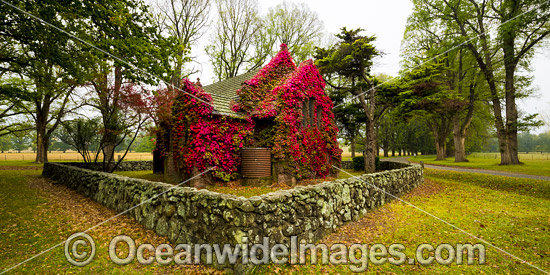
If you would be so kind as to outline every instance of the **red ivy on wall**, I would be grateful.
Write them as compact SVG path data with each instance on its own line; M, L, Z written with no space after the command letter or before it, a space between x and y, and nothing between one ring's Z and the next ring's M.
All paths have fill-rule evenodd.
M337 164L341 159L341 150L338 146L337 139L338 130L334 122L333 105L329 97L324 93L325 83L312 60L302 63L297 69L286 47L283 43L278 55L274 57L270 63L263 68L236 93L240 96L240 100L232 109L236 111L245 111L250 118L264 118L271 117L275 119L275 133L272 153L276 159L287 162L288 167L292 169L297 178L314 177L325 177L329 174L333 161ZM313 111L314 117L309 118L310 123L306 125L301 125L305 115L302 109L305 102L307 105L311 99L315 102Z
M182 89L188 93L180 92L176 98L172 107L174 118L174 122L172 130L172 137L174 141L174 157L179 168L190 175L196 167L199 173L213 166L214 177L227 181L235 177L239 164L239 149L244 147L244 143L251 131L251 126L247 121L212 115L213 108L204 102L212 103L212 99L210 95L204 92L201 87L194 84L188 80L184 80Z
M175 157L180 169L190 175L196 167L199 173L213 166L215 176L224 180L229 180L235 177L240 162L239 153L240 148L251 145L249 141L252 136L256 119L272 118L274 122L272 154L276 160L287 162L286 166L298 179L313 177L325 177L329 174L332 164L340 162L341 151L336 140L338 130L334 122L334 116L331 110L333 106L331 100L324 92L325 83L312 61L307 61L296 67L285 44L283 44L279 53L237 92L240 98L238 103L232 106L232 110L246 114L247 120L213 115L211 106L195 98L199 98L206 102L212 102L211 96L189 81L184 81L183 88L188 94L180 92L176 97L171 110L175 121L172 126L172 136L175 141L174 146ZM301 108L312 101L314 110L305 114ZM304 115L308 116L308 123L304 124Z

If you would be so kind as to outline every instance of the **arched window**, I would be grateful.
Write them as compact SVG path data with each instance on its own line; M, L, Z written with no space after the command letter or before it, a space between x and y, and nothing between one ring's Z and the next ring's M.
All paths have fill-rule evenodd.
M320 123L320 118L321 114L320 109L317 109L317 112L315 112L316 99L312 98L305 100L302 103L302 127L311 126L319 127Z

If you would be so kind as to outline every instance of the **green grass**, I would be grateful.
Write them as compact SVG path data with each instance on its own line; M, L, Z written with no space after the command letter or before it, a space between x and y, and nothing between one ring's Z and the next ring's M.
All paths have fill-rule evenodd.
M12 166L37 167L43 167L43 164L38 164L33 161L23 160L11 160L3 161L4 160L0 161L0 166L7 166L14 167ZM48 162L83 162L82 160L76 161L78 160L51 160Z
M151 181L162 182L164 181L164 175L162 174L156 174L151 171L153 170L148 170L150 171L117 171L113 173L116 174L129 177L134 178L142 179Z
M274 192L283 188L262 187L242 186L233 186L235 187L224 186L221 182L219 185L207 187L208 190L215 192L228 194L232 194L238 196L249 197L256 196L273 192ZM152 181L163 182L164 178L162 174L155 174L150 171L118 171L114 173L117 174L133 178L137 178Z
M352 169L343 169L343 171L340 171L338 179L346 179L354 176L358 176L364 174L364 171L355 171Z
M480 169L503 171L505 172L526 174L544 176L550 176L550 161L544 160L521 160L525 164L515 165L499 165L500 161L499 159L487 158L480 157L483 155L472 155L468 157L469 162L463 162L455 163L453 158L448 158L442 161L435 161L435 156L431 155L411 157L408 159L413 162L418 162L422 161L427 164L449 166L462 167Z
M219 193L230 194L237 196L241 196L247 198L254 196L257 196L277 191L283 189L289 189L287 188L277 187L273 187L265 186L267 187L245 186L229 186L219 183L218 185L212 186L207 187L208 190ZM133 178L143 179L152 181L163 182L164 179L162 174L155 174L150 171L116 171L115 174L121 175ZM340 172L339 179L345 179L351 177L348 173L352 174L354 176L363 174L364 172L345 169L347 173L343 172Z
M237 196L241 196L247 198L255 196L266 194L280 190L284 189L286 188L270 187L263 187L243 186L231 187L225 186L221 186L217 186L207 187L208 190L214 192L227 194L231 194Z
M550 270L550 182L545 181L425 169L427 183L402 198L415 205L545 270ZM83 221L79 219L98 215L97 210L102 208L72 192L50 193L30 184L40 179L40 170L0 170L0 253L0 271L5 269L63 241L74 232L78 232L95 224L91 221ZM414 249L421 243L440 244L477 243L480 242L443 223L401 202L393 201L371 212L360 221L346 225L323 239L321 243L344 243L383 244L400 243L406 246L405 254L410 257L414 256ZM125 266L114 265L109 259L107 249L111 238L121 234L129 235L141 242L155 242L147 240L155 234L145 230L132 219L123 216L91 232L98 247L96 257L92 263L82 268L71 266L65 259L62 247L56 248L17 268L9 274L50 274L54 273L117 274L143 274L192 272L189 267L165 267L157 265L143 266L135 263ZM455 264L444 266L435 264L427 266L415 265L395 266L388 264L377 266L369 263L367 272L387 274L439 274L443 273L480 274L536 274L536 270L509 257L491 247L487 247L486 265L459 266ZM350 274L349 265L281 265L258 266L255 272L261 274L279 273L314 274ZM100 221L115 214L109 211L99 216ZM59 200L68 199L70 203L60 208ZM141 177L147 177L147 172L142 172ZM248 196L259 195L250 192Z
M116 215L113 211L107 209L61 186L52 186L42 189L47 185L40 176L41 170L0 170L0 248L0 273L5 270L65 241L73 233L85 230ZM162 243L168 243L168 239L157 236L154 232L145 229L134 220L125 216L121 216L88 232L95 242L97 248L96 255L91 263L83 267L72 266L65 258L63 244L17 267L6 274L148 274L173 274L206 272L211 273L217 271L203 266L161 266L156 263L147 266L141 265L135 260L130 265L120 266L110 261L108 249L111 239L119 235L127 235L133 238L137 244L148 243L157 246Z
M32 161L14 160L9 160L7 161L2 161L0 162L0 166L28 166L41 167L44 165L42 164L38 164Z
M416 206L477 236L545 270L550 270L550 222L549 218L550 200L550 182L546 181L522 179L466 173L458 173L443 171L436 171L427 169L425 173L427 183L403 198ZM435 246L445 243L455 246L460 243L479 243L481 242L401 202L393 201L367 214L362 221L344 226L325 238L319 243L355 243L370 244L381 243L387 246L393 243L402 243L406 248L405 252L408 257L414 257L416 247L424 242ZM538 274L537 270L505 255L492 247L486 246L486 265L457 266L455 262L449 266L435 264L424 266L418 264L397 266L386 263L380 266L369 264L367 271L372 273L387 274L440 274L444 273L457 274ZM299 274L350 274L349 265L305 265L264 266L257 269L259 274L267 274L275 272L282 274L292 273Z

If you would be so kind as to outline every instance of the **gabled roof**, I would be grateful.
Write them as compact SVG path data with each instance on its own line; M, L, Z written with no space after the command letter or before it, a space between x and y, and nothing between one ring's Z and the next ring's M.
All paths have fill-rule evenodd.
M250 80L259 71L256 69L229 79L224 80L219 82L208 85L203 87L204 91L208 93L212 96L214 108L214 113L217 114L229 116L234 116L241 117L242 115L233 111L231 108L231 100L237 101L239 97L235 92L240 89L244 82Z

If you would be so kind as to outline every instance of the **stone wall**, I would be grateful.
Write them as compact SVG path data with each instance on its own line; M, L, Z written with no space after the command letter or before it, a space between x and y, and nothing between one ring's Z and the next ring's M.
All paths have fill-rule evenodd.
M410 166L409 165L401 163L388 161L381 161L380 164L379 169L383 171L388 170L404 168L408 166ZM353 169L353 162L351 161L342 161L341 164L342 169Z
M153 170L153 161L122 161L117 168L116 171L140 171ZM93 164L89 164L82 162L61 162L57 164L67 165L82 168L84 168L96 171L103 171L102 163Z
M264 195L247 198L184 187L175 187L169 184L154 182L94 171L57 163L45 163L43 175L69 187L118 212L126 210L143 202L143 204L127 213L140 223L162 236L167 236L171 242L198 244L206 243L233 244L241 243L242 237L247 236L250 244L261 243L263 237L270 237L270 243L290 243L290 236L297 236L300 241L315 242L345 223L359 219L369 211L393 199L382 191L398 196L408 192L424 182L421 166L408 166L404 168L308 186L299 186L289 190L283 190ZM164 194L147 202L151 197L164 192ZM236 266L236 271L243 267Z
M353 162L351 161L342 161L341 164L341 168L344 169L353 169Z

